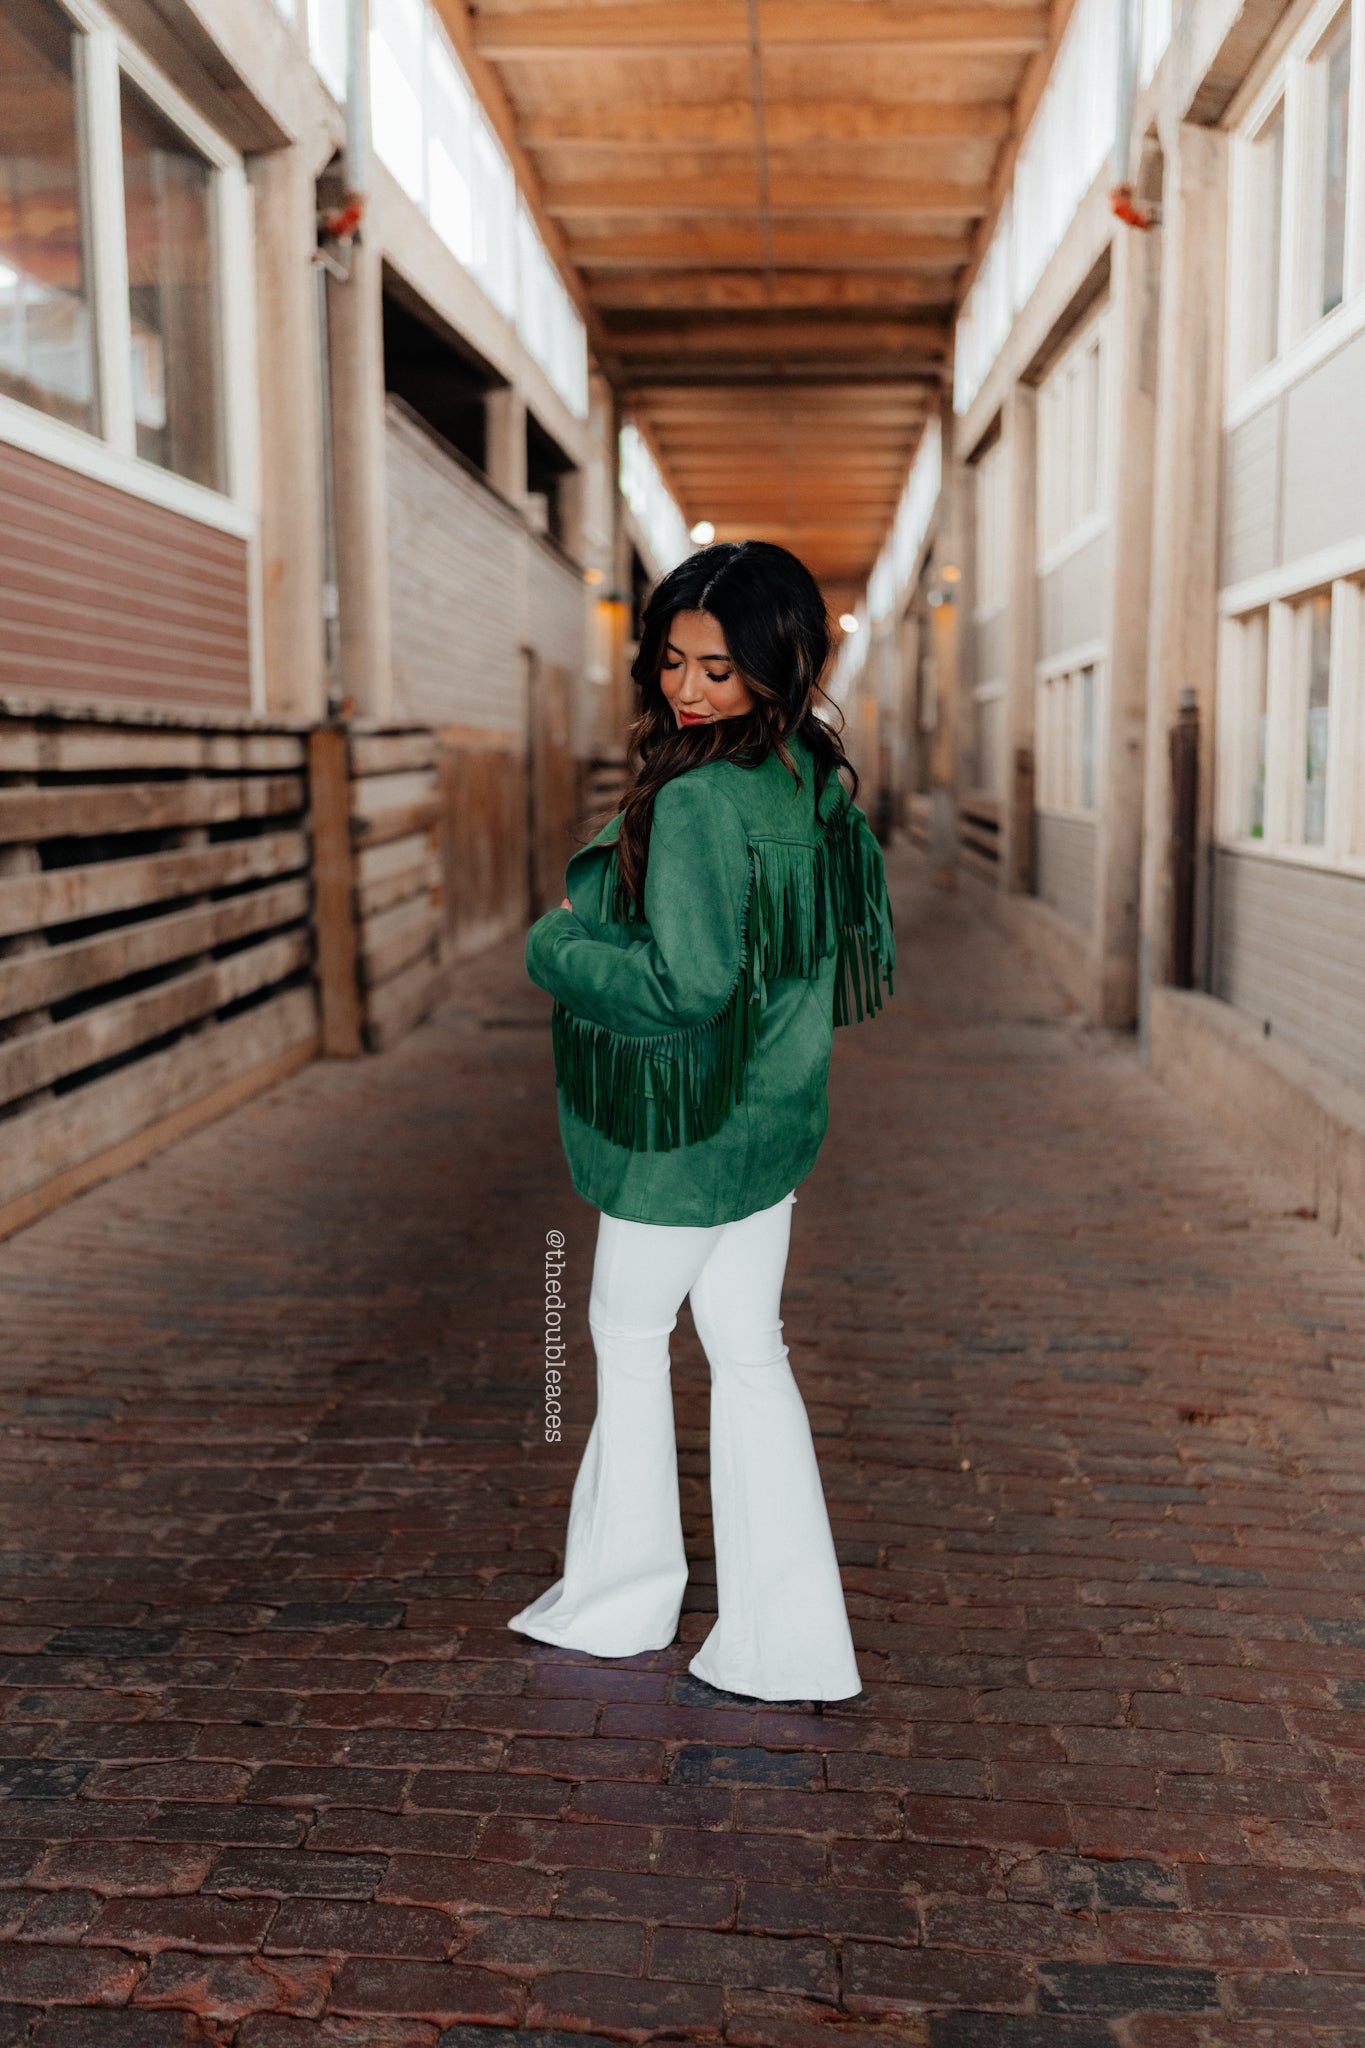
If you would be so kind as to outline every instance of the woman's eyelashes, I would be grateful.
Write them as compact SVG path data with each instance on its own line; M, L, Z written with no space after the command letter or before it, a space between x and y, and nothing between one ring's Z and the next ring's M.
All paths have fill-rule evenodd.
M732 671L727 669L723 674L713 674L706 671L706 680L717 685L723 684L731 679ZM672 672L682 667L682 662L665 660L662 664L663 669Z

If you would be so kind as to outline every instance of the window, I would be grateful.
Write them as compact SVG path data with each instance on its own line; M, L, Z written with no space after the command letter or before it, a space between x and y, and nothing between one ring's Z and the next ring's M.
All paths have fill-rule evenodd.
M1251 301L1248 313L1247 368L1254 371L1273 359L1279 350L1280 288L1284 167L1285 110L1281 101L1254 140L1249 170L1249 243L1258 253L1251 270Z
M1037 685L1035 740L1036 774L1036 804L1040 811L1085 816L1093 815L1097 807L1099 691L1099 665L1091 659L1072 668L1042 676Z
M3 96L5 131L0 154L0 392L89 431L97 425L95 366L83 169L82 126L74 77L72 25L49 0L12 0L0 20L0 92Z
M250 272L242 259L228 265L227 251L246 247L247 197L241 162L104 13L97 0L71 0L71 16L54 0L5 0L0 24L0 433L35 452L235 532L246 532L252 515L241 502L251 462L235 459L233 429L248 430L240 368L223 354L224 318L249 319Z
M1331 620L1331 596L1326 592L1315 594L1302 608L1301 634L1306 643L1307 669L1306 713L1302 732L1304 772L1302 799L1301 835L1304 844L1321 845L1325 842L1329 743Z
M668 488L649 447L635 425L630 421L621 427L619 442L619 486L662 573L669 571L693 552L686 520ZM857 636L861 645L866 640L866 634Z
M1045 560L1088 538L1105 511L1105 320L1102 314L1071 344L1040 385L1038 416L1039 551Z
M1266 771L1268 748L1267 705L1268 666L1268 613L1260 610L1247 622L1245 655L1251 732L1250 771L1245 784L1245 810L1248 836L1263 840L1265 834Z
M565 286L518 191L515 171L466 76L431 0L372 0L370 26L370 91L374 150L461 264L468 269L496 308L515 324L519 336L568 407L581 419L588 415L587 335L573 298Z
M1353 577L1224 621L1220 650L1216 763L1219 787L1217 832L1224 842L1257 845L1267 853L1332 866L1365 866L1365 588Z
M128 271L130 358L137 455L215 489L222 487L218 342L211 166L125 77L121 87L124 205Z
M1365 0L1318 0L1258 94L1233 140L1228 370L1235 408L1241 386L1257 379L1247 405L1264 400L1268 366L1283 363L1282 379L1295 375L1342 340L1341 322L1323 325L1344 307L1355 304L1354 326L1365 320L1365 248L1365 152L1360 148L1359 113L1351 104L1365 22Z
M1315 270L1310 317L1323 317L1343 302L1345 280L1349 99L1351 52L1351 25L1349 8L1338 18L1311 67L1317 153L1314 184Z
M1095 720L1096 716L1095 690L1096 672L1094 664L1087 664L1079 672L1075 680L1078 697L1079 744L1080 750L1078 795L1080 807L1087 811L1094 810L1096 803Z

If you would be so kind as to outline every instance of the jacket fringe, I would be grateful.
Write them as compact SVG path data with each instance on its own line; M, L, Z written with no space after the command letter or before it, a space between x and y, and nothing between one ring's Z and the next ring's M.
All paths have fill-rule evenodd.
M827 818L813 845L761 838L749 842L749 866L742 908L740 961L731 989L712 1016L696 1024L648 1036L624 1033L574 1014L556 1000L551 1029L556 1081L574 1115L610 1140L634 1151L667 1151L714 1136L744 1097L746 1066L754 1049L770 980L814 978L832 951L835 956L833 1022L840 1026L880 1010L884 992L893 993L895 941L881 849L863 816L845 804ZM604 866L601 901L604 919L616 901L614 855Z

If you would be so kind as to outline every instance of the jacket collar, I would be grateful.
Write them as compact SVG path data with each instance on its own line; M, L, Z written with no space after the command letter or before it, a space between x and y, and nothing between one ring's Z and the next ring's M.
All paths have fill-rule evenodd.
M846 789L835 772L827 780L819 801L818 814L822 821L827 821L850 802ZM612 845L619 835L623 814L618 809L605 823L588 843L592 845ZM812 764L809 750L798 740L796 749L803 757L801 764L804 773Z

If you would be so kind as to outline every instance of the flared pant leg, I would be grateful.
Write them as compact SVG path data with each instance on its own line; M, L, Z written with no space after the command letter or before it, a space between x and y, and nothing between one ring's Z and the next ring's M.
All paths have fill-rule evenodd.
M791 1369L780 1310L794 1198L727 1226L690 1290L693 1319L711 1367L710 1458L719 1618L688 1665L692 1673L718 1688L762 1699L841 1699L858 1694L861 1686L819 1467L805 1404Z
M597 1411L572 1489L563 1576L508 1621L511 1629L604 1658L664 1648L676 1635L687 1573L680 1518L669 1340L687 1296L711 1370L711 1485L719 1618L689 1665L693 1674L724 1690L764 1699L845 1698L861 1689L809 1420L782 1339L781 1301L794 1194L738 1222L708 1227L646 1225L601 1215L589 1305L589 1322L597 1358Z
M684 1227L641 1224L601 1214L587 1314L597 1360L597 1411L572 1489L563 1576L510 1620L509 1626L542 1640L605 1657L621 1657L667 1646L676 1634L687 1574L680 1515L669 1342L682 1303L725 1226Z

